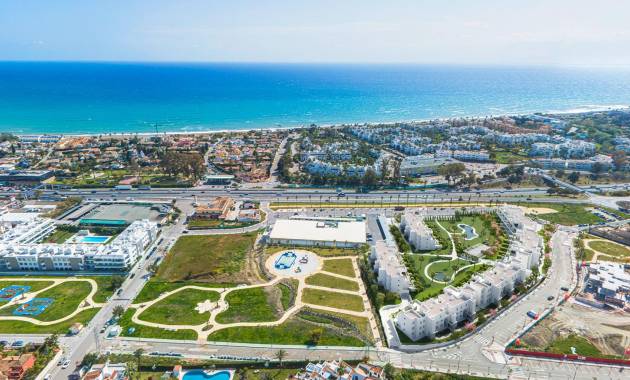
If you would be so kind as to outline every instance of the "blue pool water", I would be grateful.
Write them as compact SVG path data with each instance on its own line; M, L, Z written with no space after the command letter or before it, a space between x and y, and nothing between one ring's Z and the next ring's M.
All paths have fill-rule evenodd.
M79 242L81 243L94 244L101 244L106 242L110 237L108 236L85 236L80 238Z
M465 240L471 240L476 238L480 235L478 235L473 227L465 224L458 224L458 227L464 232L466 236Z
M627 68L611 69L433 65L235 64L86 63L66 62L0 62L0 131L26 134L35 133L85 133L195 131L303 126L311 124L402 121L407 120L575 109L591 109L599 106L629 104L630 72Z
M214 373L210 375L206 374L203 370L192 370L190 371L186 371L183 376L183 380L210 380L208 379L217 380L230 380L230 372L226 371L222 371Z
M276 259L275 266L276 269L286 269L291 268L295 261L297 257L296 253L290 252L284 252L281 256Z

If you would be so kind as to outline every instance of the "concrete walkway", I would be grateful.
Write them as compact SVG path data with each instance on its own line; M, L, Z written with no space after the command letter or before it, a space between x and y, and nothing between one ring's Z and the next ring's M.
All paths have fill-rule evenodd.
M355 280L359 286L359 291L352 291L312 285L307 285L305 281L307 277L303 276L293 276L288 271L286 275L278 275L272 280L266 283L226 288L209 288L192 285L183 286L174 290L160 294L160 296L151 301L129 305L136 309L132 317L132 323L169 330L179 330L183 329L192 330L197 333L199 343L205 343L210 335L215 332L223 329L235 327L251 327L276 326L285 322L301 309L307 307L316 310L331 312L366 318L369 322L373 337L377 344L381 344L380 334L369 303L363 283L360 279L360 271L355 256L332 257L326 258L318 256L320 260L317 268L312 274L320 273L348 280ZM230 292L247 289L274 286L285 279L292 279L298 281L294 305L285 311L281 317L275 321L261 322L245 322L223 323L217 321L217 315L229 309L229 304L225 299ZM207 291L212 291L220 293L220 297L211 310L207 322L196 325L173 325L146 321L140 318L142 313L155 304L172 295L188 289ZM303 291L307 288L316 289L331 292L352 295L360 295L363 301L364 311L359 312L346 309L306 303L302 301ZM350 277L322 270L323 261L350 257L356 277ZM271 255L266 262L267 267L274 264ZM193 308L197 305L191 305L191 312L196 312Z

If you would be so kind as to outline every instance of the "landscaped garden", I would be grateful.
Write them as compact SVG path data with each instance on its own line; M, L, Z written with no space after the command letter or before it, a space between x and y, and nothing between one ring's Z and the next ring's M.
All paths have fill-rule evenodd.
M613 257L623 259L630 258L630 249L624 246L613 242L601 240L595 240L587 243L589 247L594 250Z
M207 301L216 302L219 298L219 293L209 290L208 291L196 289L186 289L172 294L152 305L139 315L139 319L149 322L174 325L198 325L207 322L209 318L209 310L200 311L195 309L199 305Z
M535 215L539 218L556 224L567 225L590 224L595 224L604 221L603 219L593 213L589 210L592 206L584 204L562 203L528 203L525 205L529 208L536 208L538 207L551 209L555 211L555 212L544 213Z
M229 306L227 310L220 313L216 318L217 322L222 323L251 322L270 322L279 319L284 311L281 303L282 293L279 285L274 286L262 287L255 287L243 289L237 289L230 292L225 299Z

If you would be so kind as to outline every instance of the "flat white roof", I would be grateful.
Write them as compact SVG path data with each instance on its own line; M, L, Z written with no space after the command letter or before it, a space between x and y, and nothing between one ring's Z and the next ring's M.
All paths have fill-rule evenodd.
M0 215L0 222L17 223L22 223L29 222L37 218L39 214L35 213L4 213L6 214Z
M270 234L270 239L289 240L296 240L337 242L360 243L358 244L366 243L366 226L365 221L333 221L311 220L283 219L277 219Z

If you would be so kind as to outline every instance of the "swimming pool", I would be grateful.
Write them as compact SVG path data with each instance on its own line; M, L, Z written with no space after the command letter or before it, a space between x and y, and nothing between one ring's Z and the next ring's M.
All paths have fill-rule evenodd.
M276 269L286 269L291 268L295 261L297 257L297 255L293 252L285 252L277 258L275 264L274 264Z
M464 232L466 236L465 240L471 240L477 238L479 235L476 233L475 228L466 224L458 224L458 227Z
M202 370L191 370L185 372L183 376L182 380L210 380L208 379L217 380L230 380L231 376L230 371L222 371L216 372L209 374Z
M104 243L110 239L110 237L108 236L81 236L78 241L79 243L94 244L100 244Z

